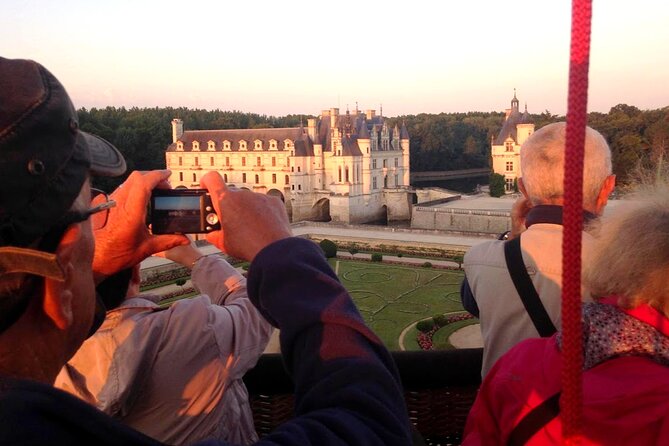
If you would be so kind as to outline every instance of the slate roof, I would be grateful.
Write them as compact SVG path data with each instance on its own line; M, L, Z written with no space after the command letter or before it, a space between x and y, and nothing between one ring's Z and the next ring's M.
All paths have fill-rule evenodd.
M517 143L517 124L523 124L532 123L531 117L527 111L527 107L525 107L525 112L521 113L518 108L518 102L514 92L514 97L512 101L512 111L505 121L500 132L494 141L493 145L503 145L506 139L510 137Z

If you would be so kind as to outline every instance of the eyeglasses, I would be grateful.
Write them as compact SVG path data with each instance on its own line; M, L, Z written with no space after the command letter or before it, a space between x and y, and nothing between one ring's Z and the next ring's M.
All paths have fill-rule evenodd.
M107 193L99 189L91 188L91 194L92 198L91 203L96 205L85 211L70 211L65 214L57 224L61 227L66 227L72 224L85 221L90 217L93 230L98 230L104 228L107 222L110 209L116 206L116 201L110 199Z

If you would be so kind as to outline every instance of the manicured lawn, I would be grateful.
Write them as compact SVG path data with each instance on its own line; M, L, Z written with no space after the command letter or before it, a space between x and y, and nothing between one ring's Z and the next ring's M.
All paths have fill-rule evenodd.
M391 350L399 350L399 337L402 330L414 322L438 314L463 310L459 297L459 288L463 273L458 271L363 262L330 259L330 263L335 270L339 261L338 272L339 278L349 292L367 323ZM406 344L415 343L415 330L412 338L406 337Z

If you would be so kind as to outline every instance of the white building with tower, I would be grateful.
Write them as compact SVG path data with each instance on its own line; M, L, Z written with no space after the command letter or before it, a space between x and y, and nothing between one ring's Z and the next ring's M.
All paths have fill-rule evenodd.
M410 220L412 197L410 185L410 139L405 125L390 128L386 120L372 110L340 113L338 108L323 111L319 117L308 119L306 127L214 130L184 130L184 121L175 118L172 122L172 143L166 148L166 167L172 171L171 183L173 187L197 188L202 176L210 171L218 171L228 185L276 196L284 201L291 221L311 220L356 223L401 220Z
M497 137L491 141L491 146L492 166L493 172L503 175L505 178L505 191L512 192L514 188L514 182L522 175L520 163L520 156L521 146L534 131L535 127L527 110L527 104L523 113L519 112L519 103L514 90L514 96L511 102L511 108L505 110L506 114L505 121L501 130Z

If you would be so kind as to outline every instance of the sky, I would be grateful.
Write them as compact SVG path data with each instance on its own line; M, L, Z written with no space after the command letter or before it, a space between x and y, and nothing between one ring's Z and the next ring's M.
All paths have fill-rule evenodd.
M408 2L335 0L327 1L133 0L1 0L0 5L0 57L34 59L48 68L65 85L76 107L179 107L230 110L280 116L288 114L317 114L332 107L382 110L385 116L444 112L501 111L509 107L515 88L522 108L526 103L530 113L566 114L571 4L569 0L415 0ZM669 106L669 2L665 0L594 0L590 70L589 110L605 112L621 102L649 110Z

